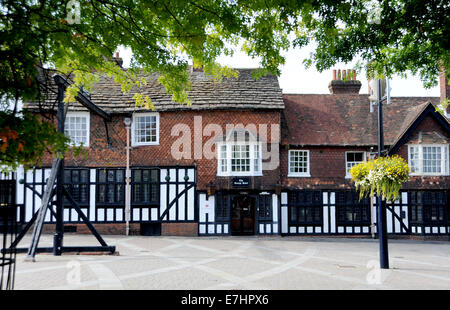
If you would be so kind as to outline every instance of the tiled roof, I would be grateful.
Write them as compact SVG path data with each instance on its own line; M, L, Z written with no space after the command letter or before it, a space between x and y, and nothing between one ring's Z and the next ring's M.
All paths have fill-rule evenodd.
M251 74L254 69L236 69L239 73L238 78L224 78L221 83L216 83L210 78L206 77L205 73L200 71L194 71L190 73L190 77L192 84L192 88L188 96L192 102L191 106L182 105L171 100L171 96L166 93L163 86L158 83L156 74L147 76L147 84L142 94L149 96L158 111L181 110L186 109L190 110L233 109L284 109L281 90L276 76L268 75L255 80ZM137 109L142 110L142 108L136 108L133 96L136 91L132 91L126 94L122 93L120 85L115 83L109 78L103 75L93 87L91 94L91 101L106 111L114 113L130 112ZM78 103L73 103L70 108L72 110L86 110ZM32 102L28 102L24 106L29 109L36 109L38 105ZM51 94L47 100L47 104L51 104L55 102L56 94Z
M377 145L377 106L374 107L374 111L370 113L370 106L368 95L332 95L310 94L283 94L285 105L282 118L282 144L300 145L367 146ZM383 106L384 139L386 145L391 145L401 136L426 107L430 102L435 105L439 103L439 97L396 97L391 99L391 104Z

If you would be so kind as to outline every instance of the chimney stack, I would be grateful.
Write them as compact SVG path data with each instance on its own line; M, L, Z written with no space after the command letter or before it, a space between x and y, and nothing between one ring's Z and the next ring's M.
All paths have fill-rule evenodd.
M440 79L440 100L441 102L445 100L446 99L450 100L450 85L449 85L447 76L446 76L444 68L441 68ZM446 110L446 116L450 116L450 105L449 105Z
M113 56L112 61L116 62L118 66L122 68L123 64L123 59L119 56L119 52L116 52L114 58Z
M333 69L332 80L329 84L328 88L329 88L331 94L359 94L361 86L361 82L358 80L356 80L356 71L350 69L346 70L342 70L342 76L340 68L337 71L337 77L336 74L336 70Z

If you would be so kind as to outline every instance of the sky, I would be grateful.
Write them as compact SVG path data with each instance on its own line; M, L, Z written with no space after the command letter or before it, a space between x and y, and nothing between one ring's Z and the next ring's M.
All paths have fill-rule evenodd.
M291 49L285 54L286 62L281 68L281 74L279 78L280 87L284 93L313 94L329 94L328 85L332 77L332 69L352 69L356 61L348 64L341 63L326 71L319 72L313 67L306 69L302 62L309 54L312 50L311 46L301 49ZM439 86L434 87L426 90L418 77L408 73L406 80L396 75L391 80L391 96L440 96L439 91ZM240 51L236 51L232 57L228 56L221 56L217 60L220 64L229 66L233 68L255 68L259 67L259 63L258 59L253 59ZM131 50L119 47L119 52L124 61L124 67L128 67L131 57ZM368 84L364 71L356 77L363 83L359 94L364 94L368 93Z

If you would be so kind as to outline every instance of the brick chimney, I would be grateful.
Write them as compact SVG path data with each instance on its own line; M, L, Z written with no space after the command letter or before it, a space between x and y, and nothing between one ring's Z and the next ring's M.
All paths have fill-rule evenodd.
M123 60L120 56L119 58L119 52L116 52L114 58L113 56L112 61L116 62L119 67L120 65L121 69L123 65Z
M441 102L446 99L449 99L450 101L450 86L448 82L448 79L445 73L445 71L442 67L440 75L440 98ZM449 115L450 115L450 105L449 105L446 110L446 114Z
M345 69L341 71L340 69L338 70L333 70L332 76L332 80L329 84L328 88L329 88L331 94L359 94L361 86L361 82L358 80L356 80L356 71L351 69L345 70Z

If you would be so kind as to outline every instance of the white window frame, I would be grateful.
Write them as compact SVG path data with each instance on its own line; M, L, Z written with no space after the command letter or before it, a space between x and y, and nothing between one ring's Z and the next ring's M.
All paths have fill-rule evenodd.
M217 166L217 176L262 176L262 146L261 142L216 142ZM232 171L232 145L240 145L238 146L249 145L250 155L249 159L250 161L250 170L241 172ZM226 156L225 160L226 164L222 165L223 159L224 161L222 149L224 145L226 148ZM258 148L258 154L260 155L256 156L256 148ZM255 170L255 163L258 167L258 170ZM227 170L223 171L222 167L225 167Z
M346 151L345 154L345 167L346 173L345 178L351 178L351 173L350 175L349 169L347 172L347 165L348 163L347 158L347 154L350 153L362 153L363 155L363 161L361 162L366 162L367 160L366 156L367 156L366 152L364 151ZM361 163L355 161L352 163Z
M299 149L292 149L294 150L289 150L288 159L288 177L311 177L310 172L310 152L309 150ZM291 172L291 153L296 151L300 151L308 153L307 154L307 166L306 164L307 171L305 172Z
M82 145L84 146L82 147L89 147L90 143L90 112L85 112L79 111L77 112L73 111L68 111L66 114L64 124L67 125L68 118L73 117L82 117L86 119L86 143ZM79 146L82 144L80 143L76 143L71 140L71 142L75 144L73 145ZM70 135L66 137L70 138ZM65 127L64 130L65 132Z
M146 112L144 113L133 113L131 128L131 145L134 146L142 146L155 145L159 145L160 138L160 117L158 112ZM156 141L148 142L136 142L135 129L136 119L139 117L144 117L147 116L156 116Z
M408 156L408 164L411 168L411 160L410 147L418 147L418 154L419 158L418 159L419 165L418 170L420 171L414 173L410 173L411 176L449 176L449 144L407 144ZM423 147L441 147L441 172L437 173L428 173L430 172L424 173L423 170Z

